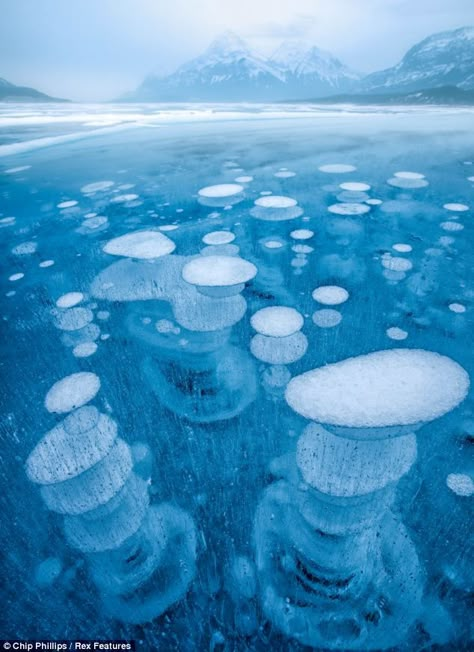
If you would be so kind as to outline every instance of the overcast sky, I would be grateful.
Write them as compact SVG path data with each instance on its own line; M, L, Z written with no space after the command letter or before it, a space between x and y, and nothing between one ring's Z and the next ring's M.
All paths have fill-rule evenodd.
M330 51L356 70L368 72L395 64L410 46L433 32L474 24L474 0L0 0L0 76L16 84L30 85L50 94L80 100L100 101L113 98L135 87L150 72L168 73L184 61L200 53L216 35L227 29L235 31L261 53L269 53L287 38L302 38Z

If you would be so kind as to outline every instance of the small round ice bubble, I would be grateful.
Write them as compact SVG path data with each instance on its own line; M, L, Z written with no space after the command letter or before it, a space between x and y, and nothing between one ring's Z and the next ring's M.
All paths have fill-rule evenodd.
M446 221L447 222L442 222L440 225L443 230L451 232L458 232L463 230L464 226L458 222Z
M333 174L339 174L352 172L357 170L356 166L345 164L327 164L319 167L319 171L326 173Z
M130 193L128 194L122 194L114 196L110 201L112 202L110 203L126 203L134 201L139 198L137 194Z
M15 274L10 275L8 280L14 282L20 280L24 277L24 273L15 273Z
M392 246L394 250L400 253L408 253L412 251L412 246L407 244L401 243L397 243Z
M301 329L304 323L302 315L294 308L282 306L274 306L263 308L252 315L250 322L252 327L259 333L263 335L278 338L290 336Z
M308 229L296 229L290 233L290 235L293 239L300 240L306 240L311 238L314 236L314 232Z
M238 285L246 282L254 278L257 273L257 269L255 265L237 256L201 256L192 260L183 267L182 274L185 281L196 286L211 287L224 287Z
M291 178L297 175L293 172L288 170L280 170L274 174L275 177L280 178Z
M466 205L461 203L446 203L448 204L444 204L443 208L449 211L454 212L465 212L469 210L469 206Z
M347 301L349 297L349 292L343 287L332 285L320 286L313 291L312 295L313 299L319 303L326 305L339 305Z
M394 173L394 177L401 179L418 180L424 179L425 177L426 176L420 173L407 171L401 171L399 172Z
M33 241L28 241L30 242L25 242L13 247L12 252L15 255L19 255L19 256L32 254L36 252L38 244Z
M93 320L93 314L90 309L83 307L74 307L72 308L60 313L55 316L55 324L58 329L65 331L75 331L81 329Z
M79 292L69 292L59 297L56 302L56 306L60 308L70 308L75 306L85 299L83 293Z
M54 413L66 413L76 409L84 405L93 399L100 389L100 380L96 374L89 372L79 372L70 375L60 380L54 384L48 392L45 399L45 406L48 411Z
M408 333L404 330L398 327L391 327L386 330L387 335L390 339L394 340L401 341L405 340L408 336Z
M372 188L369 184L358 182L345 182L340 184L340 188L346 191L353 192L364 192L368 191Z
M101 181L92 183L86 185L81 188L81 192L84 194L90 194L98 192L107 190L114 185L114 181Z
M72 351L73 355L77 358L84 358L89 357L94 354L97 350L98 346L95 342L90 341L88 342L84 342L79 344L74 347Z
M280 240L272 239L268 239L263 242L263 246L271 250L280 249L284 247L285 246L285 242Z
M235 180L238 184L243 183L248 183L252 181L253 181L254 178L251 176L240 176L239 178L238 176Z
M385 269L397 272L406 272L412 269L413 265L411 261L405 258L398 257L394 257L389 255L384 255L382 258L382 264Z
M129 233L109 241L103 248L103 252L113 255L142 259L152 259L167 255L173 252L176 247L175 243L169 238L158 231L146 230Z
M469 475L465 474L455 473L450 473L446 479L446 483L449 489L457 495L463 497L470 497L474 495L474 481Z
M463 304L457 303L450 303L448 307L450 311L460 314L466 312L466 308Z
M202 240L205 244L212 245L222 245L231 243L235 239L235 235L229 231L215 231L205 235Z
M313 312L312 319L315 325L321 328L331 328L339 325L342 320L342 316L340 312L332 309L324 309Z
M292 208L297 205L297 201L289 197L274 195L266 195L255 200L255 205L263 208L267 208L271 209L275 208L280 209Z
M62 209L66 209L74 207L79 203L75 200L69 200L59 203L57 206L57 208Z
M468 374L460 365L449 358L434 352L418 349L390 349L350 358L309 371L291 380L286 391L286 399L291 408L303 416L319 423L346 428L381 428L397 426L418 426L442 416L457 406L467 395L470 383Z
M244 189L241 185L237 184L219 184L221 185L216 185L205 187L199 190L197 194L201 197L210 199L231 197L241 193Z
M370 206L365 204L357 203L337 203L339 204L334 204L328 207L328 211L334 214L343 215L362 215L368 213L370 210Z

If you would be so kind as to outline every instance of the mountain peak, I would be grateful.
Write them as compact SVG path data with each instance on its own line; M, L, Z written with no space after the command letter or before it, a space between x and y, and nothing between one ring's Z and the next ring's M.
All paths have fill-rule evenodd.
M227 53L232 53L244 51L248 51L248 47L244 40L239 37L236 33L230 30L226 30L215 38L207 48L206 53L214 52Z

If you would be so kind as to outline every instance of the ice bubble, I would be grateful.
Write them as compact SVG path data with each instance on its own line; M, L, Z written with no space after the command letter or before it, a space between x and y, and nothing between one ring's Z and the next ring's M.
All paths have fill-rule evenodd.
M282 306L272 306L260 310L253 314L250 321L252 327L260 334L277 338L286 337L300 330L304 324L304 320L301 314L293 308Z
M108 502L117 495L124 486L132 470L133 465L130 447L122 440L117 438L107 455L97 463L80 474L71 478L66 481L42 486L41 491L42 498L49 509L58 513L76 515L91 511Z
M474 184L474 176L470 176L472 177L468 177L468 181L473 182Z
M383 202L383 201L379 199L373 198L375 199L367 199L366 202L369 205L374 206L378 206L384 203Z
M394 187L405 189L414 189L421 188L425 187L429 185L427 179L421 178L394 177L387 180L388 184Z
M239 194L243 192L244 188L238 184L222 184L218 185L215 185L202 188L197 192L200 197L211 199L232 197Z
M448 307L452 312L461 314L462 313L466 312L466 308L463 304L457 303L450 303Z
M160 231L164 232L168 232L176 230L179 228L179 225L172 224L168 224L166 225L162 225L158 227Z
M406 171L400 171L402 172L398 172L394 173L394 177L402 179L420 180L425 178L425 175L419 173Z
M91 372L79 372L70 375L56 382L47 393L45 400L45 407L49 412L60 413L66 413L84 405L93 399L99 391L101 383L97 375Z
M466 396L469 386L469 376L461 366L449 358L433 352L417 349L390 349L351 358L307 372L291 380L286 391L286 399L291 408L306 418L325 424L351 428L377 428L420 424L438 418L456 407Z
M362 215L368 213L371 207L365 204L357 203L337 203L339 204L334 204L328 207L328 211L334 214L343 215Z
M125 234L109 241L103 248L103 252L113 255L142 259L152 259L167 255L173 252L176 247L175 243L166 236L158 231L144 230Z
M62 563L60 559L56 557L49 557L40 563L35 570L35 581L41 586L48 586L52 585L62 572Z
M60 308L70 308L75 306L82 301L83 301L84 297L83 293L79 292L70 292L65 294L58 298L56 302L56 306Z
M255 200L254 205L250 212L254 218L265 221L281 221L294 219L303 215L303 210L297 204L295 199L289 197L267 194Z
M261 244L266 248L272 250L277 250L282 248L286 245L285 241L281 239L271 238L267 238L263 240L262 239Z
M319 167L319 171L332 174L347 173L351 172L356 171L357 168L355 166L346 164L327 164Z
M385 269L398 272L406 272L412 269L413 265L410 260L404 258L391 256L390 254L385 254L382 258L382 264Z
M37 243L33 241L28 241L30 242L25 242L20 244L16 246L11 250L14 255L29 255L35 253L37 249Z
M46 268L54 265L55 263L55 261L50 259L48 260L46 260L39 263L39 267L42 268Z
M293 239L300 240L306 240L311 238L314 236L314 232L308 229L298 229L291 232L290 235Z
M285 337L270 337L258 334L253 337L250 343L250 349L253 355L258 359L266 363L273 365L285 365L290 364L300 359L306 352L308 345L307 337L299 331Z
M340 184L340 188L347 191L352 192L365 192L371 189L371 187L369 184L358 182L347 182Z
M92 341L84 342L79 344L74 347L72 353L77 358L84 358L88 357L92 355L96 352L98 347L96 343Z
M278 178L291 178L296 176L296 173L286 170L282 170L275 173L274 176Z
M220 298L212 298L202 295L198 295L199 298L190 301L188 296L179 297L173 301L173 313L177 322L183 327L190 331L205 332L211 332L221 330L232 326L241 320L247 309L247 304L245 300L242 296L238 295Z
M417 451L416 436L412 434L377 441L349 439L334 434L316 424L310 424L305 429L297 444L296 461L305 482L325 495L344 497L365 495L379 490L390 484L398 481L412 466L416 458Z
M336 326L342 321L342 317L341 313L335 310L331 309L324 309L313 312L312 319L315 325L321 328L331 328Z
M464 228L465 227L461 224L457 222L447 221L440 223L441 228L446 231L454 232L458 232L463 230Z
M109 319L110 315L110 313L111 312L102 310L97 312L97 318L100 320L105 320Z
M297 200L287 197L283 196L271 195L266 195L268 196L261 197L255 200L255 205L263 208L267 208L271 209L276 208L283 208L283 209L295 207L297 204Z
M9 276L8 280L14 282L20 280L24 277L24 273L16 273L10 276Z
M108 225L108 221L107 217L103 216L96 216L91 218L87 219L82 222L81 227L88 230L94 230L102 228Z
M137 194L129 193L127 194L123 194L117 195L111 198L110 201L112 203L127 203L132 202L138 199L139 196Z
M256 266L249 262L239 257L233 256L200 256L192 260L185 265L182 270L182 276L185 281L193 285L207 287L227 287L241 284L249 281L254 278L258 271Z
M464 497L469 497L474 495L474 481L470 476L465 474L452 473L447 476L446 483L449 489L459 496Z
M248 183L252 181L253 181L254 178L251 176L241 176L239 177L238 177L234 180L238 183Z
M397 243L392 246L394 250L400 253L408 253L412 251L412 246L407 244L401 243Z
M231 243L235 238L235 234L229 231L215 231L205 235L202 240L205 244L212 245L222 245Z
M400 341L405 340L408 336L408 332L398 327L391 327L386 330L386 332L387 336L391 339Z
M114 181L100 181L92 183L86 185L81 188L81 192L85 194L90 194L110 189L114 185Z
M302 244L297 244L291 247L292 251L298 254L303 254L305 255L313 252L314 248L308 245Z
M320 286L313 291L312 296L315 301L325 305L338 305L343 303L349 299L349 293L346 289L339 286L331 285L326 286Z
M29 456L26 462L26 471L30 481L44 485L61 483L79 475L95 465L109 453L117 437L117 427L114 421L104 414L99 413L94 406L85 406L74 411L41 439Z
M281 388L286 387L291 378L291 374L289 370L286 366L280 365L272 365L265 369L262 375L262 379L265 385L270 388Z
M66 209L71 208L77 205L79 203L75 200L69 200L67 201L62 202L58 204L57 203L57 208L62 209Z
M5 217L0 219L0 224L3 228L3 226L7 226L14 225L16 221L16 218L14 217Z
M200 254L203 256L239 256L240 249L237 245L231 244L226 245L211 245L207 246L200 250Z
M443 208L449 211L456 212L464 212L469 210L469 206L466 205L461 203L446 203L448 204L444 204Z
M31 168L31 166L30 165L26 165L24 166L20 166L12 168L5 170L5 174L15 174L20 172L25 171Z
M55 318L55 324L60 330L67 331L73 331L81 329L93 320L93 314L90 309L82 307L68 309L68 310L58 313Z
M68 347L76 347L77 345L96 340L100 334L100 329L98 325L94 323L90 323L82 328L72 331L64 331L61 337L61 340L64 345Z

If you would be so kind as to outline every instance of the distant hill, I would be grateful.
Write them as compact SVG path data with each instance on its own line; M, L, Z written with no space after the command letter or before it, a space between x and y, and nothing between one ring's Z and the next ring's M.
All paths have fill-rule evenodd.
M331 96L323 98L315 98L305 101L321 104L346 104L369 105L441 105L474 106L474 90L463 90L455 86L447 86L445 87L426 89L407 93L355 94L346 94Z
M67 102L67 100L51 97L32 88L20 86L17 86L0 77L0 101L5 102Z

